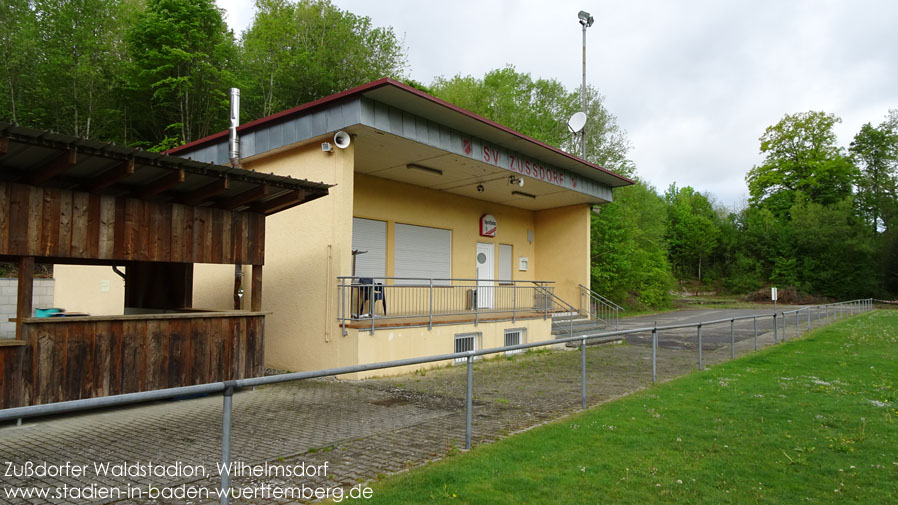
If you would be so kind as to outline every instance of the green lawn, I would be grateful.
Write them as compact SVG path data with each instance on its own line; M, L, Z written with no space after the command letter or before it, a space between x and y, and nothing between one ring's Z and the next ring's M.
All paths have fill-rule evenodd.
M844 503L875 504L898 503L898 365L898 311L876 311L813 332L803 338L663 384L566 419L376 483L372 503L394 504L459 503L595 504L698 503Z

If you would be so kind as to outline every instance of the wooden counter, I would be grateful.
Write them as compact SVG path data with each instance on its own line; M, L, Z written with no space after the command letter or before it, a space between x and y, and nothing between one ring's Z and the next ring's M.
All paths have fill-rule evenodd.
M258 376L264 372L264 312L229 311L225 312L203 312L191 312L21 319L21 345L0 347L0 408L5 408L158 389Z

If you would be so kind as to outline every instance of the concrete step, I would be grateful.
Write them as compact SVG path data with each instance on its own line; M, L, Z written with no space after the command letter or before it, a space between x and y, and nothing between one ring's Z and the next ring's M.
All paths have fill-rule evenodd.
M574 327L572 333L569 328L554 328L551 334L557 338L563 338L572 336L576 337L577 336L587 335L601 333L613 331L613 328L601 326L593 326L589 327Z
M582 319L584 320L574 320L572 324L574 334L586 332L605 331L609 331L610 327L605 323L601 321ZM568 321L558 321L553 326L552 335L569 334L571 325Z

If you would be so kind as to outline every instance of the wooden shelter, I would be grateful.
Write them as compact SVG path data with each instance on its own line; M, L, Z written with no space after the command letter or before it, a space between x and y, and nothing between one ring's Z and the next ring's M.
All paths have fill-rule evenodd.
M264 314L261 310L261 290L265 237L265 216L327 195L328 185L132 149L92 140L34 130L0 122L0 261L18 263L16 339L0 339L0 409L256 376L263 372ZM32 318L32 285L35 263L104 265L125 267L125 315ZM194 263L252 265L250 311L200 311L192 308L193 270Z

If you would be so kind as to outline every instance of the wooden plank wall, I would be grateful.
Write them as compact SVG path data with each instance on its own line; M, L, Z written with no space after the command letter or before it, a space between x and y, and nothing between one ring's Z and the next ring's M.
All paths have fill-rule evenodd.
M0 183L0 255L108 260L238 264L264 264L264 214L252 212L237 212L208 207L197 207L120 197L104 196L81 192L10 183Z
M40 404L260 376L264 373L263 356L263 315L248 316L96 321L71 321L64 323L25 323L23 332L27 345L15 347L0 347L0 408Z

